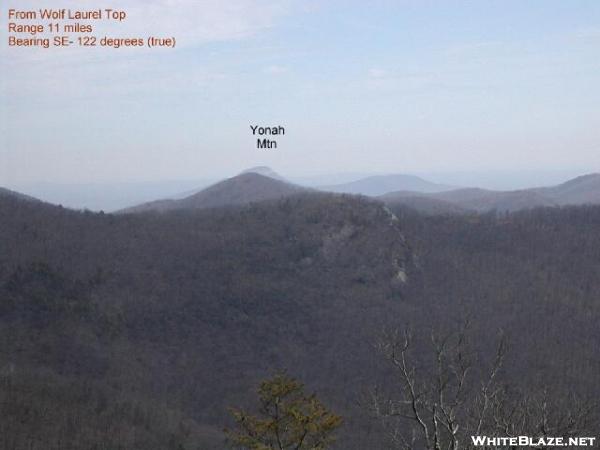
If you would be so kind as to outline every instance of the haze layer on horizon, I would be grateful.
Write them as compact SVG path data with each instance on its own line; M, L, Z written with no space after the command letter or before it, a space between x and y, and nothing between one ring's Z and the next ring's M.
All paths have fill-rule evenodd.
M55 6L49 2L8 0L2 7L0 46L0 186L40 182L73 183L218 178L231 175L251 166L268 165L288 175L353 172L404 173L561 170L600 171L600 4L596 1L400 1L343 1L201 0L123 0L117 5L130 16L122 26L96 27L95 34L176 36L179 44L173 50L80 49L17 49L7 47L6 25L8 8L81 7L81 2L66 0ZM283 125L286 131L275 150L258 149L249 125Z

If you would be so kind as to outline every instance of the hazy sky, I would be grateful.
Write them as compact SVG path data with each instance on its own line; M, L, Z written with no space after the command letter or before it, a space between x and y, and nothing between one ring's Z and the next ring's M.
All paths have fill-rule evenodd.
M269 165L287 176L331 172L424 172L428 171L574 169L584 172L600 171L600 2L596 0L401 1L139 0L111 1L10 0L0 3L0 185L34 182L91 182L210 178L231 175L253 165ZM176 36L176 50L78 49L17 49L7 47L7 11L11 7L22 9L44 7L86 9L105 7L122 8L130 15L125 23L96 26L95 36L130 37L151 35ZM284 125L287 134L278 140L278 150L257 150L249 125Z

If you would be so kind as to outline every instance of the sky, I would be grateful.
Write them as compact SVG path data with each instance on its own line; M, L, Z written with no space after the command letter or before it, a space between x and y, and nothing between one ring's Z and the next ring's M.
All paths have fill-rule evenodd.
M569 170L584 173L600 171L600 3L596 0L366 1L266 0L127 0L107 2L84 0L9 0L0 2L0 186L34 183L132 182L184 179L213 179L232 175L252 166L267 165L288 176L351 172L370 173L395 173ZM176 49L27 49L7 46L8 10L43 8L119 8L129 15L124 22L95 24L94 35L120 37L175 36ZM250 125L285 127L285 135L277 138L278 149L258 149Z

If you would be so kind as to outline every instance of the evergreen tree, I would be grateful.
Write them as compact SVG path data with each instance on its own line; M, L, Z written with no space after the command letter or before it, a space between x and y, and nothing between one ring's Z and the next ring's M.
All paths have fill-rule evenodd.
M272 378L262 382L259 389L260 406L259 415L254 416L242 410L235 409L231 411L237 425L237 430L226 430L233 448L255 450L287 449L300 450L304 449L317 450L325 449L334 441L333 432L342 424L342 418L327 409L314 394L310 395L305 394L303 386L300 382L284 374L277 374Z

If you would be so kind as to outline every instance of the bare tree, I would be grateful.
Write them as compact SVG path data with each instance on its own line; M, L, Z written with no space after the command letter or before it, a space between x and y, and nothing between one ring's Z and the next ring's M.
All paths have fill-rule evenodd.
M545 388L528 392L520 392L516 395L510 396L505 390L493 400L491 416L494 420L493 427L498 435L511 436L527 435L539 437L572 436L586 436L597 424L597 403L589 399L582 399L570 392L566 393L553 391Z
M528 435L533 437L554 436L572 436L585 431L590 424L594 405L570 397L566 402L564 393L539 392L534 388L525 394L499 378L508 349L506 337L500 332L493 356L484 362L468 349L468 322L458 331L441 336L433 332L430 336L430 357L421 362L414 356L417 350L411 329L385 333L376 345L378 349L393 368L398 381L390 393L390 386L373 388L369 393L365 405L370 413L382 422L393 447L401 449L455 450L472 448L471 436L500 436L505 437Z

